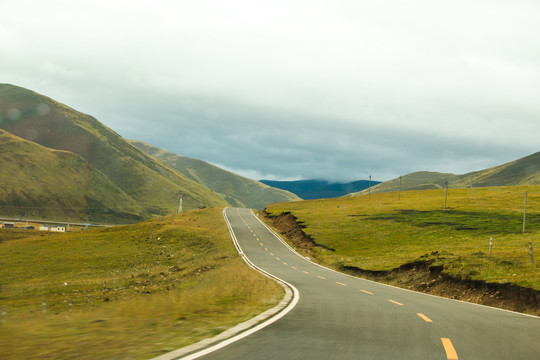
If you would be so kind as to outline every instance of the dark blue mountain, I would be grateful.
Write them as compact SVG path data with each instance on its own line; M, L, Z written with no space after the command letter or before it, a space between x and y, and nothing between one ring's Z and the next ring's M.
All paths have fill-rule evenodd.
M338 183L321 180L316 180L312 179L310 180L284 181L264 180L259 181L273 187L289 191L306 200L312 199L333 198L342 196L353 192L357 192L369 188L369 180L362 180L346 183ZM381 183L379 181L371 181L371 186Z

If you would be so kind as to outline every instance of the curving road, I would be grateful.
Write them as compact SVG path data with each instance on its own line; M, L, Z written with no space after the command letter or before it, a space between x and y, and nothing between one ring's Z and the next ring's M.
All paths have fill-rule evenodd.
M295 308L281 319L253 334L211 353L197 358L202 359L443 359L540 359L540 318L427 295L396 288L341 274L319 266L299 256L293 252L247 209L229 209L225 212L232 229L244 253L255 265L293 285L299 290L300 298Z

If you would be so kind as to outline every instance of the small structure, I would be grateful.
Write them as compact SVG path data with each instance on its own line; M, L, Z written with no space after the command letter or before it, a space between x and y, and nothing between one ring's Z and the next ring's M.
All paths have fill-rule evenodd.
M30 230L34 230L35 228L35 227L31 225L27 225L25 228L25 229Z
M15 228L15 224L11 222L4 222L3 227L4 228Z
M40 231L61 232L66 232L66 226L62 225L41 225L39 228Z

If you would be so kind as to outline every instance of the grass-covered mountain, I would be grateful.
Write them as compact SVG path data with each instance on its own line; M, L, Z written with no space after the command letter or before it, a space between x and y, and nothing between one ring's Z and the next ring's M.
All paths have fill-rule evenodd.
M178 155L137 140L129 140L131 144L197 183L201 184L219 194L232 206L263 209L267 204L271 203L301 200L297 196L290 192L272 187L251 179L243 177L208 163L204 161Z
M401 177L401 191L444 188L446 180L450 188L484 187L501 186L532 185L540 185L540 152L533 154L502 165L482 170L459 175L449 173L427 172L415 172ZM394 192L399 190L400 186L400 179L398 178L384 182L372 187L371 192ZM367 193L365 190L351 195L358 195Z
M228 203L209 189L162 164L130 144L120 136L89 115L84 114L37 93L23 88L7 84L0 84L0 128L14 135L50 149L67 151L80 157L94 168L88 172L99 173L119 190L124 193L127 200L117 207L117 211L141 217L172 212L177 208L179 196L183 196L185 209L206 206L224 206ZM30 181L31 176L22 159L18 162L24 172L18 174L20 181L12 183L13 188L5 190L10 193L18 193L25 190L19 184ZM64 177L63 171L68 171L68 166L64 166L57 174L67 182L74 181L83 184L94 182L83 172L73 178ZM37 208L48 208L51 204L38 196L33 197L27 196L25 204L32 204ZM103 199L102 205L94 205L95 214L107 212L109 204L108 199ZM42 181L40 176L34 176L32 188L39 189ZM50 196L63 197L64 188L59 186ZM0 167L0 180L3 184L9 174ZM11 204L17 205L16 197L12 199ZM4 206L3 213L9 209ZM117 221L123 220L115 216ZM68 183L67 187L74 186Z
M82 219L93 218L98 212L105 217L140 220L143 208L103 174L83 158L69 151L54 150L26 140L0 129L0 147L2 155L0 159L0 214L21 217L48 217L54 219Z
M333 198L338 197L363 190L368 188L370 183L368 180L361 180L347 183L331 182L323 180L308 180L286 181L262 180L259 181L270 186L286 190L291 192L306 200L311 199ZM378 181L371 181L372 186L381 183Z

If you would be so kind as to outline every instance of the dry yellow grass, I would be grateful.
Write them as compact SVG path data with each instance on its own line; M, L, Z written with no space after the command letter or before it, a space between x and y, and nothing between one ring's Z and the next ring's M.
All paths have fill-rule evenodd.
M152 357L214 335L273 306L283 296L280 286L246 266L238 256L230 238L219 209L205 209L167 218L158 225L154 221L122 227L84 231L74 234L38 235L24 239L5 240L0 230L0 253L2 288L0 295L0 306L7 306L7 316L0 326L0 351L2 359L41 358L68 359L127 359ZM43 314L41 302L45 298L47 313ZM103 293L103 281L107 287Z

